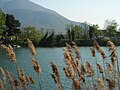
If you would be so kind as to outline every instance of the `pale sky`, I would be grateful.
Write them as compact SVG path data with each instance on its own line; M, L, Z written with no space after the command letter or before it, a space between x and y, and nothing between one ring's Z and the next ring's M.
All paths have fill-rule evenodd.
M120 26L120 0L29 0L36 3L44 7L55 11L61 15L69 19L70 20L80 22L88 21L86 22L93 24L98 24L102 29L104 26L104 21L107 19L112 20L114 19Z

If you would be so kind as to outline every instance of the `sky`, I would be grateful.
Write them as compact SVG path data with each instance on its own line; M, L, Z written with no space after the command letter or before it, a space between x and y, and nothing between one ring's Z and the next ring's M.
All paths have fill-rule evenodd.
M105 27L104 26L105 20L115 20L120 26L120 0L29 0L40 5L46 8L56 11L56 12L70 20L80 22L84 22L86 21L91 24L98 24L101 29Z

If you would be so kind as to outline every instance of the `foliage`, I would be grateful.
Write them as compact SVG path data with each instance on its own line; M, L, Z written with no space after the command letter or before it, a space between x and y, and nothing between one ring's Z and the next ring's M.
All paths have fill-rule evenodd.
M6 21L5 16L4 12L2 12L1 8L0 11L0 36L2 34L5 29L5 19Z
M22 29L20 36L19 37L19 42L23 43L26 38L29 38L33 41L35 41L33 42L37 44L39 42L40 38L40 34L35 27L29 26L24 28L23 27L23 31Z
M20 34L20 26L21 24L18 19L17 21L13 15L6 14L6 25L5 23L6 27L5 35L10 36L17 36L18 34L19 32Z
M72 25L67 25L67 29L66 27L68 37L69 39L69 41L74 41L74 40L82 38L82 29L79 25L75 25L71 24Z
M108 37L110 38L114 38L116 34L117 30L117 26L118 26L117 22L114 20L106 20L105 22L105 26L106 28L105 29L108 33Z

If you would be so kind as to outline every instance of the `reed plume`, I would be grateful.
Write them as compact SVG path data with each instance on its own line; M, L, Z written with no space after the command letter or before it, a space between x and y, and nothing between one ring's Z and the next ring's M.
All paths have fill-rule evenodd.
M4 90L4 86L3 85L2 80L0 80L0 89L3 90Z
M115 80L113 79L106 78L106 80L108 83L109 89L111 90L115 90Z
M18 69L19 75L19 79L22 86L24 90L26 90L26 80L25 75L23 69L19 68Z
M4 45L3 47L5 50L8 57L12 62L16 62L16 55L11 45L9 44L8 46Z
M117 72L115 72L115 78L117 78L118 79L118 87L120 90L120 85L119 84L120 84L119 80L119 75L120 77L119 72L119 64L118 59L117 50L115 44L111 41L107 41L108 47L109 45L109 50L111 54L110 57L111 57L112 67L114 71L115 68L117 64Z
M32 57L32 62L34 70L38 73L39 76L41 72L41 69L39 63L33 58Z
M104 51L100 48L100 52L103 59L106 59L107 57Z
M80 58L80 54L77 44L74 42L72 42L74 49L75 49L76 57L77 58L80 60L81 56ZM82 60L81 61L82 63Z
M26 80L27 83L30 84L30 80L29 76L25 76Z
M101 48L97 41L95 39L94 42L94 46L96 49L101 55L103 59L107 58L106 54L105 53Z
M59 90L63 90L63 87L61 82L60 77L57 66L53 63L51 62L49 62L52 68L53 74L51 74L51 75L54 80L54 81L58 86Z
M97 66L101 74L102 72L103 74L103 70L101 66L99 66L101 65L97 63Z
M81 74L84 75L86 74L86 69L84 65L82 63L81 66Z
M14 81L14 85L16 88L17 89L19 85L18 79L15 79Z
M102 80L98 78L96 78L96 80L99 85L101 89L102 90L106 90L106 88L104 84L103 80Z
M75 90L81 90L80 81L76 79L73 79L73 85Z
M58 70L56 65L51 62L50 63L50 64L52 68L53 73L58 77L60 77L59 74Z
M90 47L91 52L93 57L97 56L96 55L95 49L92 47Z
M65 68L63 68L64 74L65 72L66 77L70 78L70 75L67 69Z
M110 73L112 69L111 70L111 66L108 62L107 64L106 62L107 72L110 77Z
M83 83L86 84L85 76L80 73L78 75L80 79L79 78L80 82L82 80Z
M118 63L117 58L117 51L116 47L113 42L109 41L107 43L109 47L109 50L111 54L111 56L110 54L111 60L113 67L115 67L116 63L118 64L117 61Z
M87 71L90 76L94 76L94 71L90 63L88 62L86 62L86 65Z
M64 59L65 63L68 67L70 70L72 68L71 59L71 58L66 48L62 49L64 50Z
M57 82L58 84L57 76L55 74L51 74L51 76L56 84Z
M35 82L33 78L31 77L29 77L31 84L34 84Z
M33 56L35 56L37 53L35 49L34 45L31 40L27 38L28 46L30 51Z
M100 46L96 40L94 38L93 42L94 46L99 53L100 51Z
M2 74L2 78L4 81L5 83L6 81L6 75L2 67L0 67L0 70Z
M14 90L14 83L11 75L9 71L7 71L8 79L11 86L11 90Z

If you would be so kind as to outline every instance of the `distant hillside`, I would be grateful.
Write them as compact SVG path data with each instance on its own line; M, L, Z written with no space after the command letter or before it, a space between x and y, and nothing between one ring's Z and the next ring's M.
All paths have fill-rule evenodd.
M0 0L0 7L3 11L7 13L12 14L22 23L22 26L29 26L27 25L36 26L38 28L54 29L57 32L65 32L65 28L67 24L75 24L83 26L84 24L79 22L75 22L71 21L64 17L60 15L56 12L45 8L28 0Z

